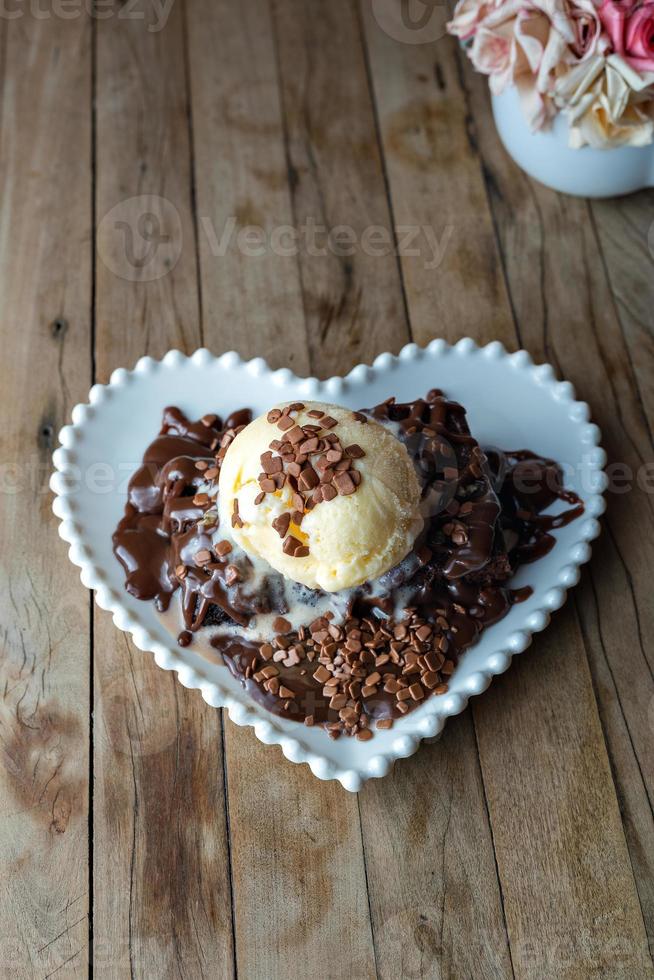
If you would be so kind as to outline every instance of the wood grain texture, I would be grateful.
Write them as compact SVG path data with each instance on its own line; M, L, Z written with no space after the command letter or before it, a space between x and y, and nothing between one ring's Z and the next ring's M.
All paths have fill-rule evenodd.
M382 781L371 781L359 794L379 978L459 977L503 978L512 976L511 960L493 851L493 846L471 717L469 713L450 721L440 741L422 746L418 755L397 764L392 773Z
M549 635L535 645L537 650L548 651L547 668L540 675L528 657L492 694L474 704L473 710L511 946L512 965L516 976L568 975L591 976L598 970L620 968L622 975L647 969L643 923L583 645L573 611L568 610L558 618L569 625L565 659ZM433 167L448 172L449 146L468 138L466 180L459 174L456 203L463 215L470 207L479 228L491 230L500 220L497 210L489 208L488 148L478 157L479 130L490 133L488 110L472 101L467 89L468 67L452 63L462 58L448 41L415 50L405 45L390 46L364 4L373 78L377 87L381 132L387 134L395 119L410 111L414 120L411 137L430 156ZM495 305L491 315L471 331L475 339L484 339L489 318L494 337L514 345L534 322L514 319L513 306L518 303L501 282L507 254L493 242L491 259L480 252L479 262L490 262L495 273L480 270L483 281L496 283ZM453 308L470 303L477 275L452 256L447 285L447 303ZM598 837L612 840L610 861L601 848L587 849L588 863L574 869L575 885L584 900L567 888L563 901L560 896L560 876L577 849ZM407 171L418 164L391 142L386 152L391 196L395 196L394 156L400 195L406 204ZM524 247L511 252L512 268L507 283L533 302L537 284L529 278ZM548 842L544 852L531 850L522 826L553 809L558 821L539 825L538 839ZM506 738L503 726L514 707L531 720L530 739ZM610 942L597 914L597 880L609 882L601 900L606 916L614 918ZM567 263L561 263L558 283L549 290L565 303L571 259L566 255ZM560 759L563 772L575 772L574 801L568 785L551 767L552 753ZM500 796L497 789L505 784L504 773L532 773ZM538 881L539 898L528 902L521 885ZM515 227L515 193L504 225L513 235ZM408 309L413 320L414 290L405 272ZM594 762L584 770L582 751L590 748ZM577 691L588 712L579 711L570 691ZM613 937L622 935L624 947L616 958ZM390 54L402 64L388 72ZM461 335L457 322L444 335ZM421 198L412 201L415 222ZM453 251L466 248L465 241L453 244ZM428 284L422 282L417 308ZM456 104L458 116L453 120L451 106ZM539 347L531 342L529 348L538 355ZM547 258L558 260L551 247ZM510 806L518 794L520 807ZM527 683L520 684L520 668Z
M487 796L503 890L505 910L516 977L649 977L651 973L644 928L588 671L573 606L556 615L556 640L534 644L535 649L512 666L511 677L501 677L489 690L485 705L475 705L474 711ZM565 687L556 679L565 677Z
M159 355L171 346L192 351L201 341L194 220L192 209L192 176L185 63L183 6L175 3L163 31L148 30L158 8L155 0L140 0L133 13L143 13L143 19L115 16L97 22L96 211L96 296L96 356L99 382L105 382L116 364L129 367L143 354Z
M420 344L440 335L449 339L469 335L482 342L504 337L511 326L507 316L507 294L483 182L481 159L477 153L470 115L460 84L458 59L449 38L432 44L401 44L379 26L392 18L393 0L360 1L374 91L379 109L379 124L396 226L405 229L398 241L413 335Z
M489 112L486 79L474 75L453 39L403 45L392 37L393 0L214 0L183 0L165 9L155 0L138 0L101 17L0 17L0 187L0 292L3 302L0 390L12 424L0 432L0 604L3 635L0 714L0 977L78 977L89 973L88 884L93 877L93 969L103 977L338 978L470 977L497 980L637 980L653 977L654 919L654 609L649 585L654 557L652 432L654 428L654 192L594 204L557 196L526 179L501 150ZM354 797L281 758L159 669L99 612L94 613L57 535L46 486L56 431L91 384L143 355L206 345L217 353L229 348L302 373L329 376L405 343L466 335L528 349L575 383L602 428L614 479L603 534L573 599L527 653L432 744ZM26 554L25 537L41 542L36 555Z
M225 736L234 891L237 968L241 976L266 980L296 976L323 978L350 975L367 979L375 974L357 801L336 785L321 783L304 767L286 764L278 750L261 745L250 730L225 722ZM198 207L222 228L223 222L245 208L249 222L269 231L292 222L280 104L277 96L276 61L267 3L241 5L194 2L190 33L194 106L205 107L194 115ZM324 372L327 365L308 358L297 256L283 256L270 249L257 258L236 245L225 257L215 256L201 243L206 342L217 351L233 345L245 356L263 355L275 366L287 365L299 373ZM225 38L220 72L215 63L215 48ZM279 768L280 779L270 780L271 766Z
M392 226L356 7L350 0L337 0L326 5L318 0L276 0L273 4L286 149L292 193L293 221L299 233L299 258L308 343L312 369L328 376L349 371L353 365L385 349L397 350L406 336L406 321Z
M233 970L232 918L220 714L205 704L198 692L184 690L174 674L162 671L114 627L108 615L95 612L95 657L94 962L97 975L105 977L142 976L229 977ZM97 370L99 379L145 352L157 357L173 346L190 351L201 343L197 267L192 215L192 190L182 6L174 5L165 30L149 33L140 20L115 18L98 23L97 88L97 210L100 217L96 300ZM102 215L118 204L118 211L102 226Z
M442 741L407 763L400 763L390 778L366 785L360 798L379 976L510 976L512 969L490 828L472 720L469 713L456 720ZM361 6L373 89L384 148L393 213L405 227L422 228L419 256L401 255L412 334L417 341L425 344L437 332L453 340L461 335L456 321L443 322L437 331L427 310L436 308L446 283L448 300L454 311L464 304L465 268L456 252L462 241L454 234L443 235L443 207L449 208L437 168L426 161L440 160L442 144L432 123L438 116L438 95L425 90L424 78L453 76L447 50L397 45L382 33L367 4ZM462 217L483 199L475 161L456 176L457 206ZM449 114L449 139L456 144L467 138L464 109L455 117ZM496 295L504 289L495 255L483 259L493 267L493 280L486 282ZM402 118L417 157L394 141ZM396 876L388 875L388 854L402 852L402 872ZM440 242L448 252L447 268L428 269L436 259ZM490 216L482 212L476 220L491 233ZM381 815L399 812L400 820L390 823ZM401 848L406 829L410 827L409 847ZM474 853L473 865L459 858L465 853ZM439 69L435 73L432 60L437 53Z
M619 792L621 810L651 949L654 954L654 782L648 749L654 734L654 658L648 625L640 623L640 609L649 607L649 597L638 587L641 562L635 570L616 546L610 568L615 572L602 590L600 576L594 575L590 608L597 611L599 603L628 590L631 600L631 632L626 640L622 631L626 616L621 616L618 622L586 618L595 649L602 652L592 662L597 689L603 693L599 703L614 775ZM615 309L624 337L628 361L636 383L634 392L642 407L642 424L650 438L654 424L653 378L654 372L652 281L654 270L654 194L649 191L618 200L592 202L591 213ZM641 441L644 463L631 473L639 492L639 510L651 526L652 474L647 438ZM624 481L614 478L614 489L623 489ZM615 467L615 477L621 476L621 466Z
M594 225L609 287L613 297L617 317L623 332L628 353L650 434L650 440L654 424L654 308L652 302L652 274L654 270L654 191L646 190L638 194L615 200L590 202L590 215Z
M585 977L602 970L621 976L651 976L643 912L651 915L648 848L651 838L651 805L647 805L652 678L647 626L654 609L648 594L638 586L651 543L651 496L639 490L635 479L629 495L610 493L604 535L596 549L596 558L575 595L577 631L571 606L555 618L566 644L557 644L551 632L534 645L553 661L547 684L543 684L537 667L521 661L515 671L515 700L509 679L498 686L505 692L500 716L500 695L495 691L475 708L484 765L486 748L496 758L501 719L529 702L532 722L558 744L561 773L576 773L549 790L548 802L557 797L557 822L549 825L547 863L540 852L521 850L535 859L517 878L515 835L507 835L504 856L497 850L501 874L504 860L511 861L512 880L535 880L544 869L550 875L574 854L572 838L577 837L586 874L575 874L575 888L585 887L584 901L559 901L549 907L546 922L553 948L561 950L547 966L555 977L573 969ZM559 197L522 176L503 153L490 122L485 88L466 64L464 71L486 169L486 178L519 336L536 358L549 359L589 403L611 461L626 463L635 475L652 453L638 390L609 289L596 233L586 202ZM525 960L526 973L536 976L544 967L540 936L518 895L514 905L505 889L507 915L513 950L519 939L525 951L536 942L540 951ZM624 833L618 803L613 797L609 757L631 759L623 784L618 779L620 802L629 799L633 816L631 854L620 847ZM522 783L520 800L529 819L542 819L544 803L541 778ZM592 910L600 900L594 888L604 879L609 885L600 898L608 928ZM522 771L535 765L532 744L524 746ZM583 779L583 756L592 742L592 764ZM612 841L610 863L605 849L595 847L597 839ZM588 693L587 659L597 701ZM549 752L539 770L554 774L547 764ZM494 768L492 787L502 786ZM526 702L522 678L532 693ZM569 691L584 692L584 698L571 697ZM564 738L564 731L576 731L575 737ZM598 724L597 703L605 729Z
M91 294L90 25L85 15L73 22L26 18L0 21L0 55L4 77L0 110L0 183L4 205L0 230L0 288L2 295L2 351L0 381L6 423L0 436L0 466L3 474L0 507L0 619L2 626L0 725L0 975L5 977L86 976L88 952L88 768L89 691L89 600L58 536L47 483L57 431L88 387L90 379L89 307Z
M285 365L302 374L308 366L297 256L289 253L284 230L292 224L289 182L284 146L278 78L269 6L265 0L252 0L237 10L227 1L188 0L189 52L201 282L206 324L206 340L217 352L236 348L244 357L267 356L275 366Z

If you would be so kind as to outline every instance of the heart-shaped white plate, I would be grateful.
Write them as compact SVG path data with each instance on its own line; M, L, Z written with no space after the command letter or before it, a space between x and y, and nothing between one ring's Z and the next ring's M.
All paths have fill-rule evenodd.
M356 792L367 778L385 776L396 759L415 753L422 739L439 735L447 717L463 711L471 695L483 693L494 675L508 669L512 656L528 647L533 633L546 627L551 612L563 604L567 590L579 579L579 566L590 558L590 542L599 532L598 516L604 511L605 461L598 428L589 422L589 406L574 400L574 390L568 382L557 382L549 365L535 366L525 350L509 355L497 341L481 349L466 338L453 346L436 339L425 350L408 344L397 357L382 353L371 367L359 365L345 378L301 379L285 369L272 372L260 357L245 363L233 351L216 358L207 350L197 350L190 358L171 350L160 362L145 356L132 371L115 370L108 386L94 385L87 404L74 407L71 424L61 430L51 483L60 536L70 544L69 558L80 567L83 585L94 590L98 606L112 612L115 626L131 634L138 649L153 652L159 667L176 670L182 685L199 689L209 705L228 707L230 718L239 725L252 725L261 742L280 745L285 756L293 762L306 762L320 779L338 779L346 789ZM479 642L462 657L445 696L433 697L366 743L345 737L333 742L324 730L274 716L252 702L226 668L178 646L163 626L152 604L136 600L124 590L123 570L112 552L111 534L123 512L129 476L140 463L144 449L159 431L163 407L173 403L194 419L210 411L224 415L247 404L257 415L282 398L325 400L356 408L371 406L394 394L402 402L422 395L435 386L466 406L471 430L482 445L513 449L528 448L563 463L566 484L585 501L585 515L556 532L557 545L544 559L520 569L514 583L532 585L533 595L484 633Z

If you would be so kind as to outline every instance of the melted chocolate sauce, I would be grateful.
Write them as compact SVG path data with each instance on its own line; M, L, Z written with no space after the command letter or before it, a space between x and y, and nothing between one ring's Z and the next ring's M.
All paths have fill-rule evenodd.
M431 623L440 622L445 662L441 670L444 679L453 671L461 653L474 643L483 629L501 619L513 604L527 599L531 589L511 590L510 580L518 566L544 556L556 542L551 532L581 515L584 505L574 493L564 490L559 464L526 451L484 453L469 432L464 408L434 389L425 398L400 405L391 399L366 413L381 423L392 425L413 459L422 484L425 525L410 554L376 582L348 592L347 617L393 623L398 603ZM246 627L254 614L285 611L280 575L273 570L254 595L246 588L252 568L245 556L220 558L211 548L220 538L214 499L199 504L192 499L216 464L216 454L225 432L249 423L252 413L241 409L223 422L213 415L193 424L177 408L166 408L159 437L146 449L142 465L131 478L125 514L113 536L114 552L126 571L126 589L139 599L155 601L159 610L166 610L175 591L179 590L185 627L178 640L185 647L202 627L231 623ZM340 719L304 661L289 667L279 664L280 681L297 693L291 703L268 691L251 676L264 664L259 655L260 643L231 635L215 635L210 642L252 698L274 713L302 720L310 715L316 723L336 723ZM373 719L397 717L396 696L382 692L363 701L363 712ZM541 512L558 499L573 505L555 517ZM227 566L239 561L241 582L230 585ZM193 557L206 548L212 559L198 568ZM401 667L388 662L383 671L401 677Z
M506 542L514 543L512 553L515 564L527 564L545 556L555 546L556 540L551 531L565 526L583 514L584 506L579 497L562 486L562 473L557 463L526 450L501 453L488 452L487 456L498 490L501 506L501 522ZM554 516L540 513L557 500L561 500L572 505L570 509Z

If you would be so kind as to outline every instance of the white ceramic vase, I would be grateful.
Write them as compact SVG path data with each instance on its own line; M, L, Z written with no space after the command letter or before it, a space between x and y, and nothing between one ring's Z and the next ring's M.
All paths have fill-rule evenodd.
M517 90L509 87L501 96L491 96L493 113L497 130L506 150L520 167L539 182L560 192L585 197L609 197L627 194L654 185L654 144L643 147L619 147L607 149L596 149L585 146L579 149L571 149L568 144L569 133L567 117L558 113L550 130L535 133L531 132L523 115Z

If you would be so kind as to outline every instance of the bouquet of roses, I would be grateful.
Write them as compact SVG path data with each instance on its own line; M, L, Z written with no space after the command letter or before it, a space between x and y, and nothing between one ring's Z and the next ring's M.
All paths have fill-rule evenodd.
M492 93L499 94L511 83L517 87L527 121L533 130L547 128L555 114L561 110L570 122L570 146L608 147L618 145L642 146L654 141L654 0L458 0L452 20L447 30L464 41L475 69L488 75Z

